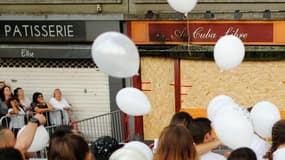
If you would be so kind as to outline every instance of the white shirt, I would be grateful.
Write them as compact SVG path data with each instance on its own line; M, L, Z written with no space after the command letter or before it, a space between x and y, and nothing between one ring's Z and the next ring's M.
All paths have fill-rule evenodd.
M250 146L251 149L256 153L257 159L258 160L264 160L263 156L264 156L269 149L270 149L271 145L267 142L259 137L255 134L254 134L251 145Z
M226 160L226 158L225 157L221 155L210 151L211 152L208 152L200 156L199 160Z
M25 110L29 105L30 107L31 101L31 100L25 97L24 100L20 100L21 105L25 107Z
M273 154L273 160L285 160L285 148L279 148L281 149L277 149Z
M71 107L68 103L63 97L61 100L62 101L58 101L53 97L52 97L49 102L53 107L55 111L51 112L50 113L50 120L52 124L61 125L62 125L61 121L61 119L63 115L63 124L67 125L69 121L69 116L67 111L63 109L65 108L63 107ZM61 115L60 110L62 111L62 116Z
M25 113L23 109L21 107L20 110L18 114L12 114L11 118L10 116L11 119L9 127L10 129L15 128L22 128L25 124L25 119L24 121L25 115ZM8 109L8 113L10 113L14 110L11 108L10 108Z

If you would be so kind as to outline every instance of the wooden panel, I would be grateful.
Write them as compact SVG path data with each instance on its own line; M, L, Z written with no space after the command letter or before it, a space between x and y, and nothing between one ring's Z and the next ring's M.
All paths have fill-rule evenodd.
M73 3L80 4L87 4L85 3L91 4L91 3L95 4L102 3L102 4L107 3L122 3L122 0L79 0L81 1L75 0L0 0L0 4L75 4Z
M197 109L185 108L181 108L181 111L187 112L194 118L203 117L207 118L207 110L205 109ZM281 119L285 119L285 111L281 111L280 113L281 115Z
M285 23L282 23L282 20L280 23L278 20L274 26L274 35L275 39L274 41L278 42L276 43L284 42L285 40L284 41L285 37L284 39L285 32L284 27L285 27Z
M206 108L211 99L218 95L223 94L230 96L238 103L246 107L252 106L258 102L263 100L272 102L282 110L284 110L285 104L284 94L285 84L285 65L284 61L256 62L244 62L236 68L230 71L220 72L216 64L212 61L201 61L181 60L181 85L191 85L191 88L181 88L181 92L185 93L182 97L182 108Z
M174 83L174 60L169 58L163 58L143 57L141 60L141 69L142 89L149 99L152 105L152 110L150 113L143 117L144 121L144 136L145 140L152 140L158 137L161 131L164 127L168 125L170 119L175 112L175 106L174 85L170 85Z

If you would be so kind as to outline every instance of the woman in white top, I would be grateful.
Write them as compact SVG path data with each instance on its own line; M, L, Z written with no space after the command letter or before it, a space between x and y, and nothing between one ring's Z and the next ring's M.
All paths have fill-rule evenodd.
M52 98L50 99L49 103L53 106L55 111L50 113L51 115L51 123L57 125L68 125L69 121L69 117L68 112L71 108L71 106L69 104L62 96L61 90L57 88L57 89L54 90L54 94ZM59 112L60 111L62 112Z
M285 120L280 120L276 122L272 128L272 145L265 157L269 159L267 160L285 160Z
M8 115L9 115L11 120L9 124L9 128L13 131L16 136L17 134L17 133L25 124L25 119L24 121L25 115L25 113L22 107L18 98L16 97L12 97L7 100L8 111Z

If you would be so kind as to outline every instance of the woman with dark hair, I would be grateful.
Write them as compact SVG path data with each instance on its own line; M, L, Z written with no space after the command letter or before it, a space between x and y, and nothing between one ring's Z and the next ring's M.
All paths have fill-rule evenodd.
M184 126L192 133L195 128L194 121L192 117L189 113L181 111L182 112L176 112L173 116L170 122L170 125L182 124ZM211 141L195 145L198 155L201 155L208 152L217 147L221 145L221 141L219 140L214 140L214 139ZM157 147L155 146L154 146L155 148Z
M31 104L31 105L33 112L40 113L44 113L44 114L46 117L47 121L47 125L51 124L50 123L49 114L47 113L53 110L53 107L48 103L44 100L43 94L39 92L35 92L33 95L33 100Z
M4 148L0 148L0 159L3 160L24 160L24 158L20 151L16 149L13 147L6 147Z
M285 158L285 120L283 119L284 120L280 120L275 123L272 128L272 145L268 152L267 153L264 157L269 159L267 160L284 160Z
M11 88L10 87L5 85L0 91L0 100L1 98L0 103L0 118L7 115L8 113L8 107L6 103L6 102L9 98L13 96L11 90ZM7 121L3 121L1 125L0 123L0 125L7 127L8 127L9 122L9 118Z
M245 147L241 147L243 148L239 148L231 152L231 153L227 159L228 160L257 160L257 157L255 153L252 149Z
M31 109L31 105L30 107L31 102L30 99L29 99L25 96L24 91L21 87L16 87L18 88L14 89L14 96L16 97L20 100L20 104L23 106L25 111L27 111Z
M170 123L170 125L183 124L186 128L190 130L191 128L191 124L193 121L193 119L191 115L186 112L176 112L172 117Z
M18 132L25 124L25 113L22 106L21 105L19 99L16 97L12 97L7 100L8 112L9 116L10 114L10 123L9 128L14 132L15 136L15 138Z
M8 112L8 108L6 104L6 102L9 98L13 96L11 90L12 89L8 86L4 86L1 90L0 92L1 104L0 102L1 108L0 107L1 115L0 117L5 116Z
M53 136L53 137L50 141L48 153L48 160L91 160L92 155L91 154L89 150L89 147L87 143L84 139L84 138L78 135L70 133L66 133L61 136Z
M182 125L177 124L179 125L171 125L165 128L160 135L157 149L154 155L154 156L153 160L197 160L198 158L194 144L190 131Z

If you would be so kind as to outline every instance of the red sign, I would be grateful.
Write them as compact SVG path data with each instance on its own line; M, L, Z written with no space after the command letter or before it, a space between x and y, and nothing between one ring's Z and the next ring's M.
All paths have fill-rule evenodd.
M273 42L273 23L188 23L149 23L149 41L156 42L189 42L187 41L194 42L216 42L221 36L228 35L234 35L240 38L244 42Z

